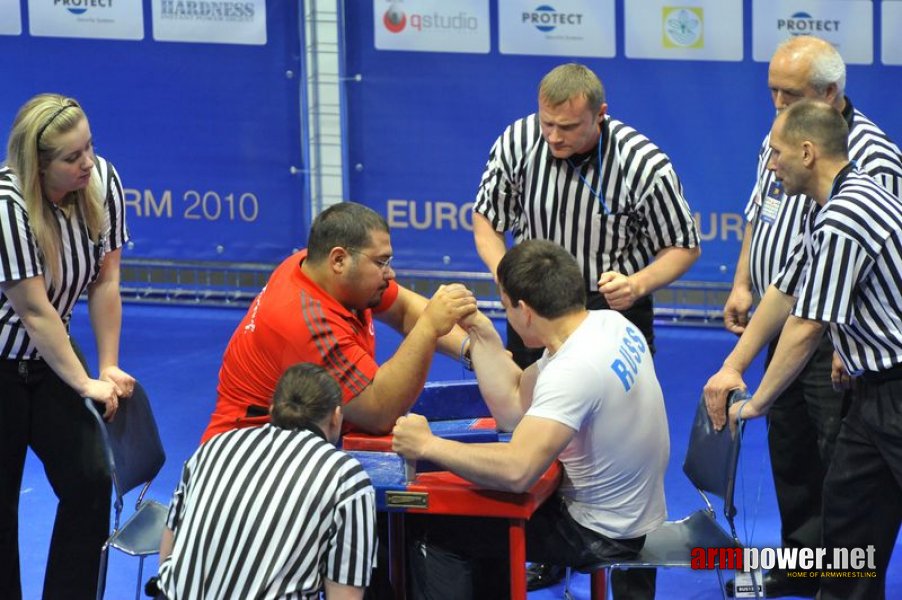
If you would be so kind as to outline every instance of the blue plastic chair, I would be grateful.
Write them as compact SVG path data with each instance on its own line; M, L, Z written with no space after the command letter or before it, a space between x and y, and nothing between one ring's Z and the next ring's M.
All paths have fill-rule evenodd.
M85 398L85 404L98 423L103 441L105 455L112 479L115 497L114 504L114 525L110 536L102 548L97 594L98 600L104 598L109 549L114 548L130 555L139 557L139 567L135 599L140 599L144 558L158 552L168 510L167 506L152 500L144 500L145 493L165 462L165 454L148 398L142 386L137 381L132 396L121 400L115 418L110 422L104 421L93 400ZM137 487L141 488L135 506L135 511L120 527L125 495Z
M634 560L598 563L584 570L591 575L591 599L596 600L607 599L609 586L611 569L647 568L690 568L692 548L726 548L743 546L736 535L734 493L741 437L741 430L733 437L727 426L716 432L707 412L703 395L697 409L683 466L683 471L702 497L705 507L678 521L668 521L647 536L645 546ZM723 499L723 516L729 526L729 533L718 523L716 512L707 494L712 494ZM715 566L721 592L726 598L720 561L723 557L717 556ZM748 397L744 392L735 391L730 394L727 407ZM565 586L565 598L570 598L568 569L568 580Z

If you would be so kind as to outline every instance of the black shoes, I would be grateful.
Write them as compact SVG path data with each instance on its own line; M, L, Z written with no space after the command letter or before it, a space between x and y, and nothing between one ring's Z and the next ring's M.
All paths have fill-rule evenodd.
M805 578L791 578L786 576L785 573L777 571L771 571L764 575L764 580L765 598L774 598L790 596L809 598L814 598L819 588L817 580ZM734 597L735 593L734 588L734 580L730 579L725 584L725 589L727 596Z
M566 571L566 567L542 563L532 563L527 568L527 591L533 591L546 588L556 584L564 579Z

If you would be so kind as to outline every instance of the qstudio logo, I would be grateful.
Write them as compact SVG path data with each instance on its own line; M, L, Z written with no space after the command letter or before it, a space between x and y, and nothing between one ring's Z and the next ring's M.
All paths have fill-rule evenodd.
M703 9L699 7L663 7L663 47L668 48L703 48Z
M397 3L393 2L383 16L383 23L386 29L392 33L400 33L406 26L407 22L407 18L405 14L401 9Z
M558 25L581 25L583 15L580 13L563 13L559 12L553 7L549 5L540 5L531 12L523 12L521 18L521 23L534 25L538 31L545 33L549 33L555 30Z
M408 28L420 33L432 32L437 33L455 32L474 33L479 29L479 19L475 16L462 11L456 14L442 13L437 10L431 13L425 13L413 12L408 15L401 9L398 2L392 2L382 18L384 27L391 33L400 33Z
M112 0L54 0L54 5L63 7L70 13L77 16L83 15L87 12L88 8L112 8Z
M839 31L840 21L836 19L825 20L812 18L814 17L806 12L800 11L793 14L787 19L777 19L777 31L788 33L793 36L815 34L826 32L835 33Z

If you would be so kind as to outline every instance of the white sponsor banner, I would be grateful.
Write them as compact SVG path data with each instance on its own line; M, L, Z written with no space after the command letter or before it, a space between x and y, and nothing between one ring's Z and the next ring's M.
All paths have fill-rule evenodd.
M874 39L873 6L871 0L753 0L752 14L753 24L753 57L755 61L768 62L778 44L791 36L805 34L818 36L832 43L842 55L847 64L872 64Z
M158 41L258 45L265 45L267 41L266 30L266 7L265 0L152 0L153 38Z
M109 39L139 40L144 38L143 8L141 0L28 0L29 22L29 33L34 36Z
M499 50L503 54L597 57L609 58L616 56L616 24L614 0L504 0L499 2Z
M641 2L625 2L625 55L630 58L735 61L743 60L743 13L742 0L645 0Z
M881 5L881 62L886 65L902 65L902 41L900 41L900 31L902 31L902 0L884 0Z
M0 35L19 35L22 33L21 12L19 0L0 0L0 15L3 15L0 19Z
M489 0L455 0L451 2L444 0L373 0L374 12L374 36L376 50L397 50L472 53L488 53L490 49Z

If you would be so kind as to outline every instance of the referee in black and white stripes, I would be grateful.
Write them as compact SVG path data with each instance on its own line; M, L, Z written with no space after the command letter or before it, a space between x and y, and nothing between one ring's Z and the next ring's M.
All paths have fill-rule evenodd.
M357 460L333 446L341 434L341 388L322 367L305 362L286 369L277 385L271 410L271 424L220 433L204 443L186 463L173 498L161 546L158 585L161 597L170 600L204 599L285 598L314 599L324 589L326 598L361 598L370 579L376 551L375 494L369 478Z
M86 396L104 404L105 418L113 418L120 400L131 395L135 379L118 367L121 325L120 250L127 240L122 185L112 165L94 153L93 139L86 113L75 99L56 94L40 94L27 101L17 113L9 138L6 164L0 172L0 417L0 596L20 599L17 511L26 452L30 446L42 463L58 501L43 590L44 598L93 599L96 593L101 548L109 532L110 478L103 456L99 428L81 399ZM85 290L97 349L99 376L93 380L77 357L67 333L74 304Z
M816 547L821 543L821 501L824 478L832 456L848 394L844 389L834 389L830 384L834 353L831 341L825 336L811 358L793 382L777 399L768 413L768 443L781 527L781 546L788 548ZM824 100L841 112L849 128L849 156L861 171L871 176L892 194L898 196L902 187L902 151L881 129L857 109L846 95L846 68L841 55L828 41L811 36L794 36L780 44L771 58L767 79L774 108L779 111L802 98ZM767 167L772 153L766 136L760 149L754 189L745 211L747 223L731 292L724 307L724 326L733 333L741 334L747 322L754 294L761 297L790 259L793 239L803 231L806 216L818 206L807 196L789 196ZM817 580L789 577L781 569L772 569L764 578L768 595L813 595L817 589ZM718 427L723 424L726 412L723 404L710 407L711 418ZM777 345L775 340L769 344L768 359ZM732 592L733 581L727 581L727 592ZM848 377L838 372L835 377Z
M639 327L651 344L653 340L651 293L680 277L700 255L698 232L683 194L682 186L668 157L645 136L607 114L604 90L598 77L584 65L564 64L547 73L538 87L538 112L512 123L493 144L474 206L474 235L478 253L493 274L506 249L504 232L512 232L516 243L529 239L545 239L562 245L578 260L589 295L588 308L617 308ZM510 344L515 332L508 327L508 345L522 369L541 355Z
M776 351L757 391L747 403L732 406L728 419L732 427L738 417L749 419L764 415L773 401L795 377L811 355L829 324L832 341L848 372L857 377L852 404L841 425L832 462L824 482L823 539L826 547L876 547L877 578L820 578L821 599L884 598L886 572L902 517L902 336L902 202L848 160L848 126L838 110L822 102L804 100L793 104L777 117L771 130L769 166L788 194L804 193L812 197L822 209L807 220L804 236L799 236L791 261L769 289L726 365L742 374L755 355L783 325Z

